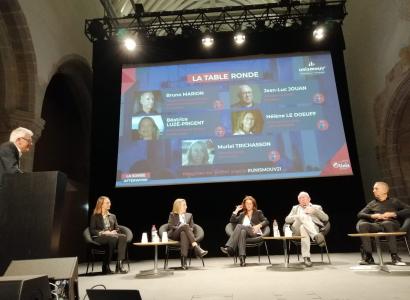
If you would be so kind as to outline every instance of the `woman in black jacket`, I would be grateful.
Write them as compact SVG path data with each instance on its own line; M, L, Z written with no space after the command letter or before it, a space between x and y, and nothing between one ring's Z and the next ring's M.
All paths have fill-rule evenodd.
M128 273L122 266L122 262L125 258L126 250L126 235L120 233L118 223L115 215L110 213L109 210L111 206L111 202L109 198L105 196L102 196L98 198L90 223L90 232L94 241L107 247L106 255L103 262L102 271L105 274L112 274L113 272L110 268L110 264L114 251L117 250L117 256L116 273Z
M238 205L231 215L230 222L236 225L232 235L230 237L226 243L225 246L220 248L223 253L228 254L234 254L236 249L239 256L241 266L245 266L246 252L246 237L257 237L258 235L262 235L263 228L269 224L267 219L264 215L262 211L257 209L256 200L251 196L245 196L242 202L242 204Z

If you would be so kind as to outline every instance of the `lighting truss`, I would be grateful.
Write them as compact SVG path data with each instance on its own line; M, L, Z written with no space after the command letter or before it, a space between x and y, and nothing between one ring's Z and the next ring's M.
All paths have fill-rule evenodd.
M311 26L319 23L332 22L342 23L347 14L345 6L346 0L322 0L307 2L283 0L275 3L240 6L234 6L175 11L141 12L123 17L107 17L85 20L85 34L90 41L107 40L118 35L122 31L126 30L130 34L141 34L148 37L181 35L190 28L190 34L208 31L213 33L243 30L253 30L257 31L270 29L279 30L289 27Z

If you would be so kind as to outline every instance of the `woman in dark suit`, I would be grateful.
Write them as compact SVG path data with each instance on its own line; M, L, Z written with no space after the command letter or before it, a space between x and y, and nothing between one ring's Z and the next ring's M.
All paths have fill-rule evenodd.
M223 253L228 254L233 254L237 248L241 266L245 266L246 252L246 237L257 237L258 235L262 235L263 228L269 224L267 219L264 215L262 211L257 209L256 200L251 196L245 196L242 202L242 204L238 205L231 215L230 222L236 225L233 233L227 241L225 246L220 248ZM242 213L238 212L242 210Z
M192 214L186 212L187 208L186 199L176 199L174 202L172 211L170 214L168 222L168 235L170 239L180 241L181 255L181 265L183 269L187 269L187 265L186 262L188 254L188 250L193 247L195 253L198 257L202 257L206 255L208 251L202 249L196 241L194 236L193 229L194 223Z
M94 241L107 246L106 255L103 262L102 271L105 274L111 274L113 273L109 266L115 249L117 249L117 256L116 273L128 273L122 266L122 262L125 258L126 248L126 235L120 233L118 223L115 215L109 212L111 205L110 199L104 195L98 198L90 223L90 232Z

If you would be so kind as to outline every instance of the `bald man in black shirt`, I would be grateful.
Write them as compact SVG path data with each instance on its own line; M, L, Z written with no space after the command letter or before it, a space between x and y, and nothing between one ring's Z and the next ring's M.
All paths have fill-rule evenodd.
M373 187L373 192L375 199L368 203L358 214L359 221L357 226L360 233L379 232L392 232L399 231L400 225L398 218L404 219L410 216L410 207L406 204L395 198L388 196L389 188L388 184L384 182L376 182ZM369 237L361 237L363 250L362 259L358 264L370 264L374 263L372 255L372 249L371 242ZM395 236L387 237L389 249L392 259L392 263L399 266L406 265L397 254L397 244Z

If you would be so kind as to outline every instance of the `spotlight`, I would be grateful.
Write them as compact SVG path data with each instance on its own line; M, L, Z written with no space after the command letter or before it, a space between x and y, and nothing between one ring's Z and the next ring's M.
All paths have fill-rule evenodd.
M167 27L165 28L166 36L169 37L175 37L175 33L176 33L174 29L171 27Z
M213 46L214 42L214 40L212 36L208 34L206 34L202 39L202 43L205 48L209 48Z
M125 48L129 51L133 51L135 50L137 45L135 39L128 37L124 39L124 44Z
M93 20L87 24L86 33L90 35L92 40L95 41L100 40L104 40L108 38L108 33L103 22L104 21L95 20Z
M326 31L324 26L319 26L315 28L313 32L313 36L315 40L319 41L323 39L324 39L325 35L326 35Z
M301 25L297 19L288 19L286 23L286 27L290 29L290 30L294 30L295 31L300 29L301 27Z
M278 32L282 30L283 29L283 25L279 22L275 22L277 23L274 23L272 28L274 32Z
M244 33L240 32L237 32L234 36L234 40L235 44L239 46L240 45L242 45L245 41L246 37Z
M265 20L256 20L255 23L255 29L257 32L261 32L266 31L267 27L266 28Z
M199 29L192 26L185 25L187 26L182 26L181 30L181 34L183 38L190 38L196 36L198 36L202 34L200 30Z

